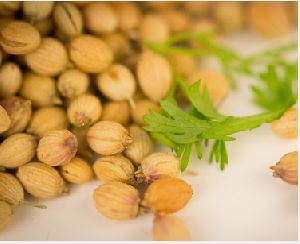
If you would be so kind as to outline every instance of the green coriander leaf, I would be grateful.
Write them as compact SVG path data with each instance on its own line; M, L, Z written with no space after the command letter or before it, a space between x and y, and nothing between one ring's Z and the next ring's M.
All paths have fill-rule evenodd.
M202 138L211 139L219 139L228 135L231 135L238 132L243 131L250 130L255 128L258 127L264 123L268 123L273 121L273 120L277 119L284 113L285 109L281 109L276 111L263 113L261 114L249 116L241 117L229 117L223 121L219 123L215 123L212 127L206 130L201 134Z
M183 153L181 157L181 163L180 167L182 172L185 171L188 165L189 160L192 147L192 146L191 142L190 144L186 144L184 145L184 149Z
M162 109L174 119L178 122L185 123L185 125L195 126L194 127L194 129L198 131L202 131L210 126L210 124L208 121L202 120L196 118L179 108L177 104L174 104L174 103L167 100L162 100L160 103Z
M196 142L194 143L195 147L197 156L200 161L202 158L202 147L200 142Z
M208 93L207 86L205 86L203 91L201 94L200 89L200 81L197 81L197 82L188 87L187 92L188 97L190 101L197 110L206 117L210 119L217 120L222 120L226 118L226 116L221 115L214 106L210 98Z
M151 136L162 144L173 149L174 150L176 150L177 146L178 145L171 140L167 138L164 134L155 132L150 132Z

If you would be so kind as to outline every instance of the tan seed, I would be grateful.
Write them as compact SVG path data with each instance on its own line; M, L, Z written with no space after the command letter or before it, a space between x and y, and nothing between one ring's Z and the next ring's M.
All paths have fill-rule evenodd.
M152 233L154 242L155 241L191 241L191 235L189 230L183 220L176 216L165 215L163 216L157 215L154 217L153 224L153 228Z
M54 20L56 24L60 31L64 33L68 38L71 38L82 33L83 25L83 19L81 11L79 10L77 6L70 2L61 2L56 4L54 11Z
M9 203L12 207L16 207L20 205L24 200L24 193L23 188L21 184L17 178L11 174L2 172L0 172L0 200Z
M28 124L31 118L32 109L31 108L31 101L29 100L25 100L20 97L14 96L9 96L0 101L0 105L5 109L10 118L11 123L9 128L6 132L2 133L6 136L7 136L20 132L24 131L24 130Z
M85 21L85 25L88 31L94 34L102 34L114 32L118 26L119 22L118 15L109 3L101 2L92 2L83 8L83 13Z
M82 184L91 181L93 178L93 172L91 167L84 159L77 157L75 157L68 163L64 165L60 166L60 172L64 179L68 181L69 182L77 184Z
M55 107L46 107L36 110L33 114L31 120L27 129L27 132L41 137L45 135L47 133L54 130L68 129L69 125L66 112L63 108Z
M182 11L177 9L170 8L163 11L161 11L162 16L164 17L168 24L171 32L175 33L187 31L190 24L190 20L189 15Z
M154 101L158 101L166 96L172 82L172 73L169 64L165 58L149 50L146 50L140 55L137 66L137 71L138 81L141 88L144 94L149 98Z
M289 13L287 8L288 6L283 2L253 2L248 5L248 22L251 29L262 36L271 38L274 37L279 37L284 35L289 32L290 28L290 20Z
M58 89L61 95L68 98L73 98L83 94L86 93L89 87L89 76L85 73L77 69L68 69L61 74L58 79Z
M0 43L5 52L16 55L21 54L26 54L31 52L38 48L40 44L41 40L40 34L36 28L27 22L15 20L16 21L10 21L3 25L0 31Z
M61 104L61 101L58 96L55 85L55 81L53 78L45 76L38 75L30 72L30 73L25 74L22 87L20 91L20 95L27 99L31 100L33 106L36 107L40 107L52 105L57 104Z
M131 137L133 141L127 148L125 151L125 155L136 165L140 165L143 159L149 154L150 154L153 149L153 143L150 137L145 130L140 127L136 125L131 125L129 128L129 134Z
M9 115L8 115L6 110L0 105L0 133L2 133L8 130L11 124L11 121Z
M133 96L136 89L136 85L134 77L130 70L125 66L120 64L115 64L110 67L107 71L102 74L98 75L97 82L99 90L107 97L112 100L120 101L121 100L130 100Z
M191 186L181 179L172 177L164 177L166 178L161 178L155 181L150 185L146 191L144 198L142 202L143 205L150 208L154 213L161 214L165 214L177 212L181 209L188 203L192 196L193 192Z
M219 105L229 92L230 90L230 84L228 80L225 75L222 74L211 70L197 70L190 75L187 81L191 84L195 83L195 82L200 80L201 82L201 86L200 88L202 92L205 85L206 86L207 86L208 93L212 101L215 105Z
M298 137L298 109L296 108L291 108L285 112L280 119L273 121L271 126L274 133L280 137L286 139L293 139Z
M85 34L86 35L81 35L73 39L70 44L69 49L70 58L80 70L89 73L98 73L102 72L109 67L113 60L113 53L109 46L101 39L93 36Z
M111 155L120 153L125 150L130 143L132 143L132 139L129 135L128 131L120 124L112 121L100 121L92 126L88 131L87 136L87 141L92 150L100 154L105 155Z
M221 29L225 32L236 32L242 29L245 21L245 16L243 3L239 2L219 2L214 5L213 13L214 11L214 16Z
M103 109L101 117L101 120L112 121L114 121L123 125L127 125L129 123L130 117L130 109L129 105L127 101L110 101L112 102L107 102L107 103L103 105Z
M93 169L96 175L99 180L105 183L108 182L112 182L116 181L121 182L132 184L134 183L134 167L130 161L126 158L120 155L115 155L117 156L110 156L98 158L94 163L93 165Z
M27 2L23 2L22 7L23 12L25 16L25 18L33 22L34 22L48 18L51 14L54 4L54 2L52 1L29 1Z
M2 166L8 168L13 168L18 167L30 161L35 155L36 146L36 142L33 136L26 134L22 133L18 133L10 136L3 141L0 145L0 166Z
M125 2L115 2L113 3L113 7L116 12L117 16L118 16L120 29L124 31L128 31L137 28L140 23L141 15L141 11L140 9L135 3L131 2L127 2L123 1Z
M78 144L76 136L71 133L70 131L66 130L56 130L49 132L44 136L40 139L37 150L37 156L40 161L51 166L57 166L65 164L71 161L71 159L75 157L76 151L77 153Z
M51 18L45 18L47 19L43 19L35 22L34 24L35 28L37 28L41 35L48 35L53 32L54 26L53 22Z
M140 200L138 192L134 187L120 182L110 182L105 184L101 185L95 189L94 194L94 204L99 213L106 217L110 219L117 220L125 220L137 217L139 202Z
M35 197L39 198L46 199L54 198L59 196L63 193L65 189L65 185L63 179L59 174L57 170L45 164L38 162L31 162L18 168L17 176L19 180L20 180L27 192Z
M147 181L150 182L166 176L178 177L180 174L180 162L178 158L177 158L173 155L169 153L161 152L157 152L149 155L142 160L139 172L141 178L143 178Z
M87 127L72 127L71 132L76 136L78 143L78 154L87 159L89 159L92 157L93 153L89 146L87 142L87 133L89 128Z
M167 40L170 34L170 28L167 21L166 20L163 16L156 14L147 14L142 17L139 28L139 37L141 42L145 44L157 42L162 42Z
M22 82L22 72L19 66L16 64L12 62L7 62L3 63L0 69L0 97L5 97L10 96L16 94L19 90L21 86Z
M67 66L68 60L68 56L67 51L64 45L55 38L46 37L41 40L41 44L36 50L26 55L26 62L30 69L36 73L42 75L51 76L55 76L62 72Z
M133 121L139 125L145 125L145 123L143 119L144 116L149 113L150 110L157 111L157 113L160 109L159 105L157 103L150 100L144 99L134 102L136 103L135 104L134 108L132 108L132 113Z
M273 176L275 177L279 177L284 181L292 185L298 185L298 151L295 151L284 155L276 165L271 167L273 171Z
M73 99L70 104L67 111L69 121L74 125L78 127L90 126L91 125L98 121L101 115L102 110L102 106L101 102L98 98L98 97L91 95L82 95Z

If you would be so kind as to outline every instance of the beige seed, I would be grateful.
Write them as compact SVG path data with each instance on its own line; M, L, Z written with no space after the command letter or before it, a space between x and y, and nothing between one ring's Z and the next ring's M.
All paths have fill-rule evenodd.
M90 73L98 73L102 72L109 67L113 60L113 53L109 46L101 39L90 35L84 34L86 35L81 35L73 39L70 44L69 48L70 58L75 64L78 68L85 72Z
M230 84L227 78L223 74L210 70L197 70L190 75L188 79L188 83L192 84L197 81L201 80L201 91L203 91L204 86L207 86L208 93L212 101L215 105L219 105L229 92L230 90Z
M112 102L107 102L107 103L103 105L103 109L102 113L101 120L110 121L114 121L123 125L127 125L129 123L130 117L130 109L129 105L127 101L110 101Z
M62 72L67 67L68 59L68 55L66 49L63 44L54 38L44 37L46 38L42 38L40 46L34 51L26 55L26 62L30 69L36 73L42 75L51 76L55 76Z
M239 2L219 2L214 5L214 7L213 11L217 22L222 30L225 32L236 32L242 29L244 24L244 19L245 15L243 7L243 3Z
M248 22L251 29L262 36L271 38L275 37L279 37L284 35L289 32L290 28L290 19L288 10L287 5L283 2L251 2L248 6Z
M180 175L180 162L178 158L177 158L173 155L169 153L161 152L157 152L149 155L147 157L142 160L140 168L138 172L137 171L138 176L142 179L144 178L145 181L150 182L166 176L177 177Z
M157 11L161 11L169 9L176 9L178 4L176 1L145 1L144 3L145 7L149 8L149 9Z
M26 19L31 20L29 21L34 22L48 18L51 14L54 4L54 2L50 1L28 1L24 2L23 1L22 9Z
M49 132L44 136L40 139L37 150L37 156L40 161L51 166L57 166L65 164L71 161L71 159L75 157L76 151L77 153L78 144L76 136L71 133L70 131L66 130L56 130Z
M70 104L67 111L68 118L71 123L76 126L79 127L89 126L93 124L100 118L102 110L102 106L101 102L96 96L90 95L82 95L73 99Z
M24 200L24 193L23 188L21 184L17 178L11 174L2 172L0 172L0 200L9 203L12 207L16 207L20 205Z
M158 101L166 96L168 92L172 82L172 74L171 69L169 64L165 58L149 50L146 50L140 55L137 66L137 71L138 81L141 88L144 94L149 98L154 101Z
M271 167L273 171L273 176L275 177L279 177L284 181L292 185L298 185L298 151L295 151L284 155L276 165Z
M171 63L178 74L184 77L187 77L197 68L196 61L192 56L181 54L173 54L172 56L171 54L170 61Z
M83 8L83 14L85 21L85 25L88 31L94 34L102 34L114 32L117 28L119 23L118 15L109 3L101 2L92 2Z
M31 120L27 129L27 132L41 137L45 135L47 133L54 130L68 129L69 125L66 112L63 108L55 107L46 107L36 110L33 114Z
M126 158L120 155L115 155L117 156L111 156L103 157L99 158L94 162L93 167L95 174L99 180L105 183L108 182L116 182L116 181L130 184L134 184L134 167L130 161Z
M159 105L151 100L143 99L135 102L135 105L133 109L132 107L132 115L134 122L140 125L144 125L145 123L143 119L144 115L148 114L150 110L157 111L157 113L160 109Z
M218 35L219 31L217 22L213 19L209 18L198 18L200 19L195 19L191 24L189 30L191 32L196 32L209 33L211 37L210 36L210 40L213 42L211 43L217 44L219 40L219 36ZM205 49L205 47L203 44L196 40L191 40L188 42L190 46L194 48Z
M285 112L280 119L273 121L271 126L274 133L280 137L286 139L293 139L298 137L298 109L296 108L291 108Z
M29 100L25 100L20 97L14 96L10 96L5 98L0 101L0 105L5 109L10 118L11 123L9 128L6 132L2 133L6 136L7 136L20 132L24 131L30 120L32 111L31 108L31 101Z
M6 202L4 201L0 201L0 232L7 227L7 226L11 221L13 213L12 207Z
M93 172L91 167L84 159L77 157L75 157L68 163L64 165L60 166L60 172L64 179L68 181L69 182L77 184L82 184L91 181L93 178Z
M190 14L201 17L204 16L209 15L211 11L213 4L212 2L206 1L186 1L185 3L184 1L185 8Z
M139 203L140 200L138 191L133 187L124 183L118 182L110 182L105 184L101 185L95 189L93 197L94 197L94 204L99 213L106 217L110 219L117 220L125 220L134 218L137 216Z
M150 154L153 149L153 143L149 135L140 127L136 125L131 125L129 128L129 133L133 141L126 149L125 151L125 155L136 165L140 165L143 159L149 154Z
M168 24L171 32L175 33L187 31L188 27L189 27L190 23L189 15L188 15L184 12L177 9L167 9L163 11L161 11L162 16L164 17Z
M87 159L89 159L92 157L93 153L89 147L88 143L87 142L87 133L89 128L87 127L73 127L71 130L72 133L76 136L78 143L78 154Z
M290 5L289 8L290 6L291 19L293 23L293 25L297 27L298 25L298 1L292 1L291 3L290 1Z
M120 124L112 121L100 121L95 124L88 130L87 137L87 141L91 149L96 152L103 155L111 155L120 153L126 149L131 142L132 144L132 139L129 135L128 131Z
M167 21L166 20L163 16L156 14L147 14L142 17L140 25L139 34L140 41L145 44L157 42L162 42L167 40L170 34L170 28Z
M11 124L11 121L9 115L8 115L6 110L0 105L0 133L2 133L8 130Z
M48 18L44 19L37 21L33 24L37 29L40 33L42 35L46 35L50 34L53 30L54 29L54 25L52 20L51 18Z
M54 11L54 20L59 30L65 35L69 38L71 38L82 33L83 25L83 18L81 12L77 7L77 6L70 2L61 2L56 4Z
M16 12L20 9L22 1L1 1L0 4L0 14L1 16L10 17L14 16Z
M159 179L155 181L150 185L146 191L142 204L143 205L150 208L154 213L161 214L167 214L176 212L183 208L187 204L191 198L193 193L191 186L181 179L172 177L165 177Z
M48 199L57 197L61 195L66 189L66 187L62 178L59 174L57 170L45 164L38 162L31 162L27 164L19 167L17 174L18 179L20 180L27 192L35 197L44 199Z
M30 161L35 155L36 146L36 142L33 136L26 134L22 133L18 133L10 136L3 141L0 145L0 166L2 166L8 168L13 168L18 167Z
M36 107L40 107L52 105L57 104L61 104L61 101L58 96L55 85L55 81L53 78L45 76L38 75L30 72L30 73L25 74L23 82L23 84L20 91L20 95L27 99L31 100L33 106Z
M135 3L131 2L113 2L113 7L115 10L119 20L120 29L124 31L128 31L137 28L140 22L141 16L141 11L140 9Z
M131 57L132 57L133 52L132 48L128 39L124 34L115 32L114 33L110 33L103 36L103 38L106 43L111 49L116 59L117 60L126 64L130 58Z
M110 67L107 71L102 74L98 75L97 82L99 90L107 97L113 100L130 100L133 96L134 93L136 89L136 86L134 77L130 70L125 66L120 64L115 64Z
M28 23L21 21L16 20L14 21L10 21L3 25L0 31L0 43L5 52L16 55L21 54L26 54L31 52L38 48L40 44L41 40L40 35L38 31L35 27Z
M153 228L152 232L153 240L156 241L191 241L191 235L189 230L183 220L176 216L164 215L165 216L157 215L154 217L153 224Z
M77 69L68 69L61 74L58 79L58 89L61 95L68 98L73 98L82 94L86 93L89 87L89 76L85 73Z
M4 97L9 96L16 94L19 90L21 86L22 80L22 72L19 66L16 64L12 62L7 62L3 63L0 69L0 96Z

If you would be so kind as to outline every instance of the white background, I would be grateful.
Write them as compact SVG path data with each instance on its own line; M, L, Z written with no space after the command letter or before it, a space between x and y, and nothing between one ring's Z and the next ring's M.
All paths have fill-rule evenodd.
M297 186L292 186L272 177L272 173L269 167L277 162L283 154L297 150L297 140L281 140L270 131L270 125L267 124L251 132L244 132L236 135L237 140L228 144L229 164L225 171L221 172L217 164L209 165L207 161L207 156L200 162L194 155L191 160L189 169L199 173L195 176L186 174L182 176L192 185L194 192L193 198L187 206L177 214L187 223L192 234L193 240L297 240L297 204ZM93 206L92 194L94 188L99 184L96 180L89 184L72 187L71 195L48 201L40 201L48 206L47 210L43 210L23 205L16 210L12 223L4 232L0 233L0 240L151 240L152 215L142 216L130 221L123 222L111 221L99 215ZM242 77L238 79L239 89L231 93L221 107L222 112L233 115L250 115L261 111L251 102L249 86L252 81ZM272 43L246 33L228 37L225 41L228 45L245 54L250 54L277 44L278 39ZM296 40L298 34L292 32L290 36L280 41Z

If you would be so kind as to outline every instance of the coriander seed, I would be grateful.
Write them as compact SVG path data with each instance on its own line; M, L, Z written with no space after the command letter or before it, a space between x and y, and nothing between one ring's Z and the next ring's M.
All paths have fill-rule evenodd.
M88 130L87 137L87 141L91 149L96 152L103 155L111 155L120 153L126 149L131 142L132 144L132 139L129 135L128 130L120 124L116 122L110 121L100 121L95 124Z
M102 109L102 105L100 99L98 99L98 97L91 95L82 95L73 99L70 103L67 112L68 118L70 122L74 125L78 127L82 127L89 126L93 124L97 121L98 121L101 115Z

